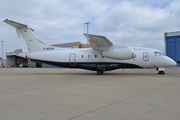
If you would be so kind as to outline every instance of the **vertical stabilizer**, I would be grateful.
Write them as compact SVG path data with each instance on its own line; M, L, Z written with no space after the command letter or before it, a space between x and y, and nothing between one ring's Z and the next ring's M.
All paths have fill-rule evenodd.
M43 51L43 47L47 46L41 42L39 42L39 41L35 36L33 33L33 29L28 26L28 25L20 23L10 20L6 19L5 21L4 19L4 22L16 28L16 31L20 41L23 52L38 52Z

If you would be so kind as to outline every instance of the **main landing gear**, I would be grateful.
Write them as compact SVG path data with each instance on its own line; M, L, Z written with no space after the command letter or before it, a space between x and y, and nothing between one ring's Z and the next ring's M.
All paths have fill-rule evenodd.
M102 75L105 71L104 69L97 69L97 73L98 75Z

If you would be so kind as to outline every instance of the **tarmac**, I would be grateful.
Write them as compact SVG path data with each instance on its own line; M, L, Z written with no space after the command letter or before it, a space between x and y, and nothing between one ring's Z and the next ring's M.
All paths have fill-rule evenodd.
M164 75L158 75L156 70L142 69L133 69L117 70L106 72L102 75L97 75L96 72L78 69L68 69L46 68L0 68L0 120L180 120L180 67L174 67L172 68L167 68Z

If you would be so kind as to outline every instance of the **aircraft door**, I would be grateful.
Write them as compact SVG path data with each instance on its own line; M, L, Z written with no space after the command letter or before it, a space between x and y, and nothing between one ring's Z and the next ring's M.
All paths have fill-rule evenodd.
M144 61L148 61L149 59L149 54L146 52L144 52L143 55L143 59Z
M71 66L75 66L76 64L76 54L75 53L71 53L69 56L69 63Z

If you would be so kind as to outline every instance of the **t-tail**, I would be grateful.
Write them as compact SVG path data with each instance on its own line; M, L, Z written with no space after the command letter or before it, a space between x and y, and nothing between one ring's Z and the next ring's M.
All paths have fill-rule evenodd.
M43 49L47 47L47 46L36 38L33 32L34 30L27 25L25 24L20 23L10 20L6 19L5 21L4 19L4 22L16 28L16 31L19 38L20 42L23 52L23 53L32 52L39 52L43 51Z

